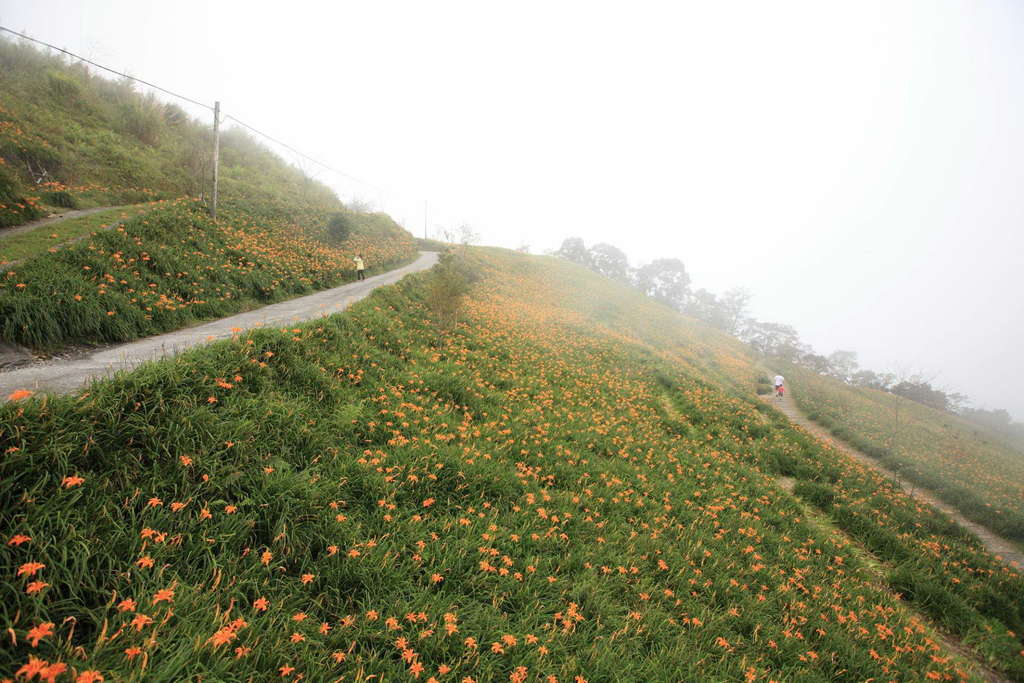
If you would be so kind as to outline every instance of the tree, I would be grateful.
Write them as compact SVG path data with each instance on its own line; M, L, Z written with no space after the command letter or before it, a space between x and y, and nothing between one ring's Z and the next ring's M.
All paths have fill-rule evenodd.
M786 324L763 322L749 319L742 332L742 338L749 343L761 356L779 358L792 361L806 354L806 349L800 342L796 329Z
M600 243L591 248L589 252L591 267L594 271L608 278L622 282L628 282L630 273L628 259L624 253L615 246L605 243Z
M962 413L969 401L969 397L963 393L955 392L945 394L947 397L948 408L951 412L958 413ZM1007 411L1001 411L1005 413Z
M361 197L353 196L346 204L347 208L355 212L362 213L368 213L372 211L374 207L372 202L369 200Z
M694 292L688 299L684 312L722 330L727 323L716 294L702 288Z
M805 367L819 374L827 374L830 368L828 358L822 355L811 352L806 354L800 358L800 364Z
M902 381L892 387L890 392L919 403L944 411L949 409L949 399L943 391L933 388L930 383L919 377L913 377Z
M590 254L585 245L584 241L578 237L565 238L560 248L555 253L556 255L578 264L591 267Z
M746 317L746 309L751 297L750 292L743 288L732 288L724 293L719 299L720 316L724 324L722 329L734 336L738 335L740 329Z
M859 366L857 359L857 353L854 351L842 350L837 350L828 357L828 370L831 375L844 382L849 383Z
M664 303L678 310L683 310L689 297L690 278L681 260L675 258L657 259L643 266L636 271L636 286L647 295Z
M472 227L467 224L460 224L457 228L453 229L446 228L442 230L444 241L454 244L459 244L466 246L474 243L479 239L479 235Z
M855 386L886 390L883 384L884 376L867 369L862 369L853 374L850 381Z

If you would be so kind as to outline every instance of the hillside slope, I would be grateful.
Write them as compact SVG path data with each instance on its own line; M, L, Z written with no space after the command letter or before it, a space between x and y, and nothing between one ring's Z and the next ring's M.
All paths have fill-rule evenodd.
M901 476L935 493L970 519L1010 539L1024 543L1024 454L1006 444L1004 440L984 427L950 414L895 395L868 388L850 386L800 368L786 367L785 373L800 407L811 418L874 457Z
M186 196L206 198L210 190L212 174L212 119L197 122L178 106L138 93L130 81L116 81L98 74L89 67L0 36L0 159L0 228L29 220L48 208L72 208L133 203ZM257 202L291 218L304 206L335 210L340 204L331 189L311 179L236 129L223 132L220 150L222 196L225 201ZM21 209L10 198L24 199Z
M220 146L220 211L216 222L205 211L211 175L212 139L209 125L192 120L180 108L134 92L130 84L94 76L87 68L6 40L0 42L0 227L0 339L41 350L123 341L192 324L342 283L355 277L352 256L361 252L370 272L411 260L415 254L413 238L386 215L347 210L330 188L313 180L237 130L226 130ZM60 229L44 228L53 241L4 236L2 229L62 207L77 207L145 202L120 224L98 225L94 233L59 237ZM13 257L5 257L5 244L23 241ZM344 224L341 232L328 230L330 222Z
M461 268L449 260L436 271L379 291L347 313L286 330L261 330L95 385L86 395L0 405L0 509L4 510L0 574L6 577L0 624L17 642L0 652L0 675L56 666L113 680L191 678L242 681L250 678L459 681L525 680L966 680L977 665L948 650L935 625L961 636L969 655L1019 679L1024 677L1024 577L999 563L947 519L916 504L874 473L803 434L753 396L757 370L737 343L570 263L492 250L473 250ZM452 329L433 320L448 307L452 274L470 270L477 277ZM795 480L795 498L774 483L781 475Z

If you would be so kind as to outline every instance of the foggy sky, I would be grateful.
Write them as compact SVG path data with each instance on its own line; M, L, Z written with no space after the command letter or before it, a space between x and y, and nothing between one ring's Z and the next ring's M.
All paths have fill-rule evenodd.
M203 101L221 100L225 111L360 179L359 183L299 161L302 168L336 188L344 199L359 197L389 212L416 234L424 232L423 199L429 199L429 231L469 222L488 244L553 249L568 235L619 245L636 265L660 256L679 256L698 285L719 292L737 285L751 289L756 317L791 324L820 352L855 349L864 367L925 372L939 387L966 393L982 407L1003 407L1024 420L1024 237L1021 230L1024 213L1024 7L1017 1L620 3L566 2L196 2L0 0L0 23Z

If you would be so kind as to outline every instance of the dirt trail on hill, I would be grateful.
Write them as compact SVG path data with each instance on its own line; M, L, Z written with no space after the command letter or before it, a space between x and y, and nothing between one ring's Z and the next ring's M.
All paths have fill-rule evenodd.
M26 232L55 223L70 219L77 218L105 211L122 208L127 208L133 205L125 205L121 206L111 206L101 207L79 210L70 210L63 213L17 226L0 229L0 239L17 234Z
M109 210L129 210L143 205L136 204L111 207L105 207L76 211L70 211L63 214L13 228L5 229L0 232L0 239L13 234L27 232L34 229L80 217ZM92 233L71 238L54 245L53 248L59 250L88 239ZM105 230L111 230L119 227L132 218L141 214L136 214L127 218L119 218L102 227L97 227L94 232ZM24 258L11 261L0 261L0 267L7 269L19 266L28 259Z
M875 459L837 439L825 429L807 418L801 413L788 391L786 395L781 401L772 394L761 398L781 411L792 421L816 437L830 443L840 450L899 484L907 494L944 512L960 525L973 533L991 553L999 557L1006 563L1019 569L1024 569L1024 554L1010 541L999 536L981 525L966 518L957 510L934 495L911 482L902 479Z
M410 264L366 279L191 327L95 351L85 357L46 362L0 373L0 402L4 402L13 391L24 389L40 392L69 393L82 388L92 380L105 378L120 370L132 369L145 362L174 355L212 340L228 338L240 330L295 324L339 312L368 295L378 287L397 282L407 274L431 268L438 260L437 252L420 252L419 257Z

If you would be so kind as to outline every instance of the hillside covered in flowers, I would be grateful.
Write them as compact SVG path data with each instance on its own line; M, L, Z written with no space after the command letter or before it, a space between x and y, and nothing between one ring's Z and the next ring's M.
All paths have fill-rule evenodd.
M227 128L220 137L219 213L216 221L211 216L213 135L209 122L194 120L182 108L137 91L129 81L114 81L81 64L75 64L22 43L0 38L0 267L0 340L42 351L124 341L174 329L355 280L354 256L360 253L370 273L393 267L416 256L412 236L386 215L345 207L332 189L304 173L237 128ZM73 230L61 221L28 232L15 227L67 210L113 207L109 220Z
M1024 679L1024 580L939 513L918 504L878 475L798 430L753 394L761 371L739 343L571 263L495 250L475 249L446 257L443 267L380 290L345 313L291 328L256 330L97 384L78 396L22 399L0 406L0 572L2 579L0 678L90 682L124 680L576 681L876 681ZM450 319L437 317L454 260L469 289Z

